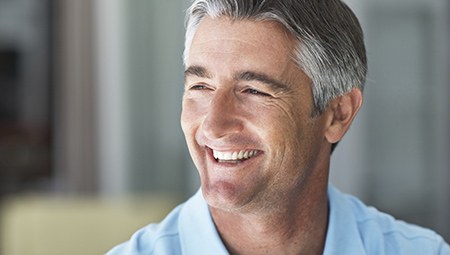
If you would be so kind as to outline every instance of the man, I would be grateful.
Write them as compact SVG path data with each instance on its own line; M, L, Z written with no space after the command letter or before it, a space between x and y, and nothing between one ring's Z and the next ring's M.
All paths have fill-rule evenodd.
M189 200L175 209L160 224L152 224L140 230L127 242L113 249L109 254L366 254L450 254L450 249L443 239L434 232L394 220L392 217L367 207L355 198L342 194L328 183L330 156L335 145L345 134L362 104L362 94L367 65L362 32L357 19L349 8L339 0L195 0L188 12L185 52L185 89L181 122L190 153L201 178L201 190Z

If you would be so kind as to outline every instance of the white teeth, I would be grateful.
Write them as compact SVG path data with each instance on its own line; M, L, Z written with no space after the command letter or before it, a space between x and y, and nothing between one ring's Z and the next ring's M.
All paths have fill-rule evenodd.
M247 159L252 157L256 155L258 151L254 150L245 150L230 152L222 152L214 150L213 151L213 155L215 159L220 160L233 161Z

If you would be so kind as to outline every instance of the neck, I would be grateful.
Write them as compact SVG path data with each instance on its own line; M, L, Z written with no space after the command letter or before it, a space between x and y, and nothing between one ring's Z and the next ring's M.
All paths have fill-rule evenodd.
M211 208L211 213L217 228L225 245L226 245L231 254L322 254L325 242L328 218L327 182L321 187L317 186L304 188L300 195L287 200L277 207L282 208L272 212L262 212L264 213L226 211L218 209Z

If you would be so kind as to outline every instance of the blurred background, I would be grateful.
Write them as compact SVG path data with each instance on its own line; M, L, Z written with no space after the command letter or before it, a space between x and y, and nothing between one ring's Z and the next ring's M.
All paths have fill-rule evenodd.
M194 193L199 187L198 177L188 154L179 123L183 85L182 57L184 34L184 13L189 1L141 0L0 0L0 255L33 254L102 254L114 245L127 239L137 228L161 219L168 210ZM331 172L333 183L343 190L359 197L365 202L404 220L432 228L450 241L450 2L446 0L346 0L359 18L365 31L369 62L369 74L365 94L365 104L355 123L334 154Z

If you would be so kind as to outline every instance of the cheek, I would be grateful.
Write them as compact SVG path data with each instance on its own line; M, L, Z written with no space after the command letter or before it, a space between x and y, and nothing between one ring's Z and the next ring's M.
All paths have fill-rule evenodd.
M275 111L265 115L265 125L267 128L265 140L272 144L273 148L274 157L284 162L286 161L299 162L303 161L306 156L307 158L308 150L316 137L314 121L308 114L307 109L304 111L298 110L293 107L284 107L280 104Z
M180 121L182 130L184 134L185 141L192 159L197 167L198 169L198 149L195 137L199 124L197 124L199 121L194 107L192 107L190 102L183 101L182 105L182 109Z
M265 112L265 114L261 114L260 116L263 120L258 126L261 131L262 138L265 142L269 148L271 156L274 161L274 163L283 165L283 163L289 158L291 158L292 153L297 149L298 145L298 139L300 139L298 130L297 123L293 121L292 115L285 111L278 109L274 111Z
M186 138L192 134L198 126L202 117L204 113L200 110L205 108L203 107L199 107L198 103L190 99L183 99L182 105L181 120L181 126Z
M265 113L260 115L263 119L264 117L265 126L271 127L270 131L272 138L278 141L282 140L286 140L286 142L293 142L298 136L301 130L301 121L304 117L300 113L295 111L293 108L286 104L279 104L272 107L270 111L266 111Z

